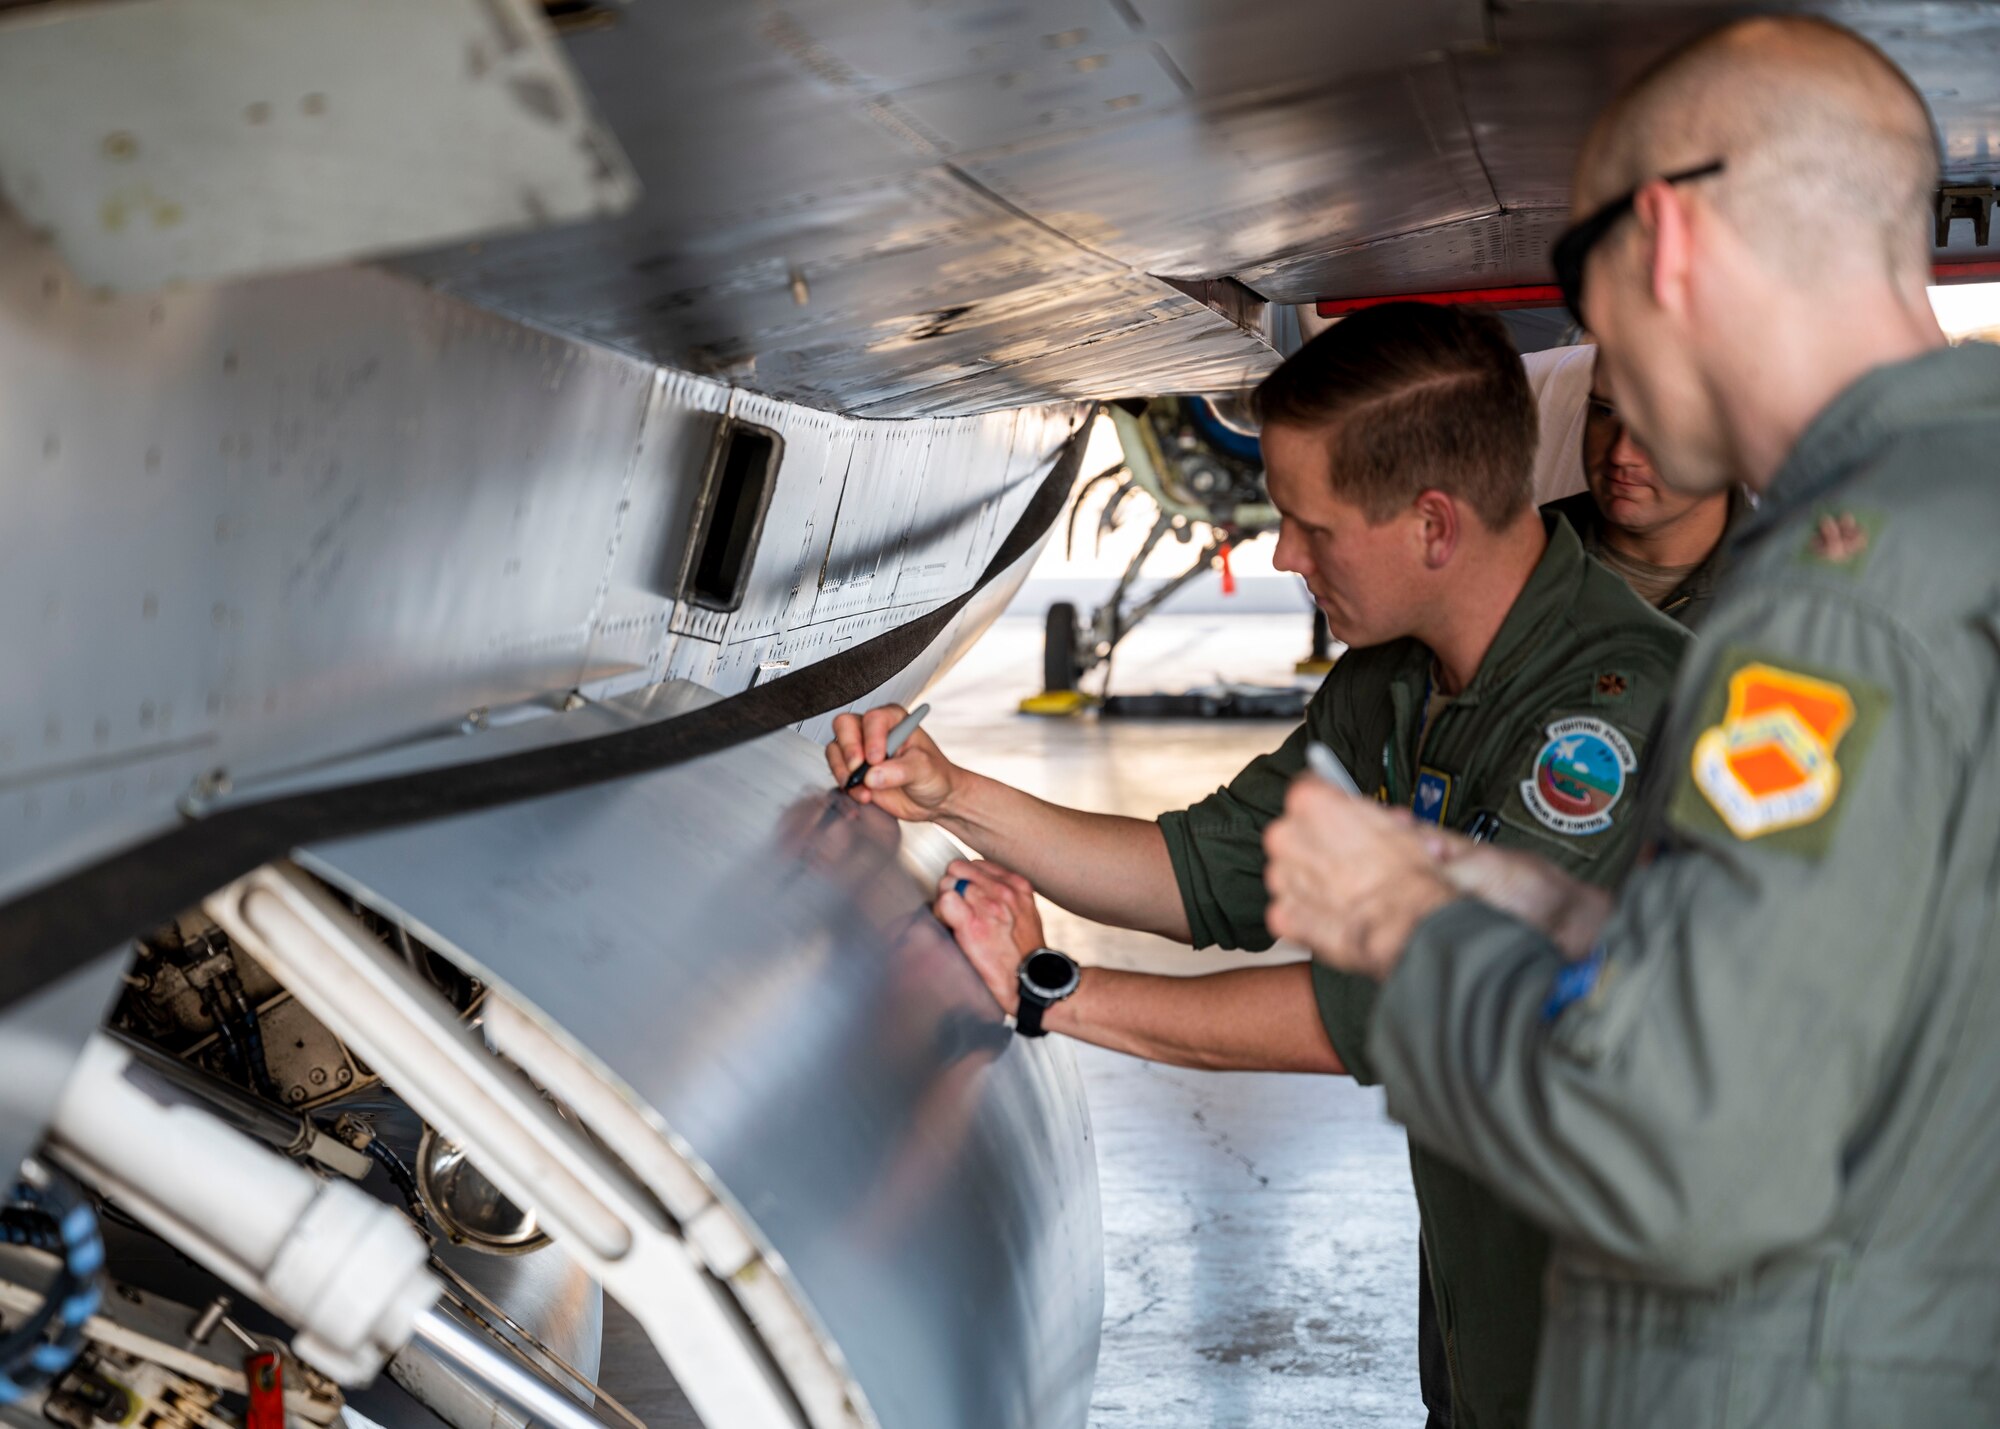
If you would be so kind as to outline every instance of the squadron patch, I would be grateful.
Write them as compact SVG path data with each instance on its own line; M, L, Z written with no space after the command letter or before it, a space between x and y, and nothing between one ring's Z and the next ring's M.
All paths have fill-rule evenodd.
M1855 697L1841 684L1805 676L1760 662L1744 665L1729 677L1728 702L1721 721L1705 729L1695 742L1691 769L1695 784L1732 833L1745 840L1811 823L1830 810L1839 792L1842 772L1835 753L1856 720Z
M1542 824L1561 835L1580 835L1600 832L1612 827L1612 813L1636 767L1636 758L1625 736L1607 722L1587 715L1561 720L1547 727L1548 738L1536 756L1532 776L1519 787L1527 808Z
M1734 645L1722 651L1693 723L1698 732L1667 807L1667 821L1683 833L1704 840L1758 841L1759 847L1812 859L1822 858L1830 845L1846 801L1841 796L1862 767L1893 700L1888 690L1839 670L1803 665L1791 654Z

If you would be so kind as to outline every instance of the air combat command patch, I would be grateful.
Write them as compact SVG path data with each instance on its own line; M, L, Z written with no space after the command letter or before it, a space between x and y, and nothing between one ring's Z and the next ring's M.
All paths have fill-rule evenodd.
M1698 802L1685 791L1676 797L1669 816L1675 823L1697 832L1714 819L1735 839L1747 841L1793 832L1786 845L1816 855L1824 845L1826 815L1836 807L1843 781L1843 762L1852 770L1864 752L1887 696L1873 687L1775 664L1742 650L1730 650L1721 664L1727 679L1707 699L1687 772Z
M1612 813L1638 763L1631 746L1622 733L1606 721L1587 715L1561 720L1547 727L1547 740L1537 754L1531 776L1519 788L1528 810L1545 826L1561 835L1596 834L1612 827Z

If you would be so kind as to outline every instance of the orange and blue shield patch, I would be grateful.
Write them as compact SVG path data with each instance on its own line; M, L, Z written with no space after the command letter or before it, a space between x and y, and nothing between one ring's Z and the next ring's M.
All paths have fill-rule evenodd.
M1831 809L1840 789L1841 770L1835 754L1856 719L1856 701L1847 687L1759 662L1745 665L1730 676L1727 703L1722 720L1701 732L1691 756L1694 783L1733 834L1745 840L1814 822Z

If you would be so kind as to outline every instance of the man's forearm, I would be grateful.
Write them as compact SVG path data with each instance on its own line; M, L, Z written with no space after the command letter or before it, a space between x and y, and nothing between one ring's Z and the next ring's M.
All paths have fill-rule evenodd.
M983 856L1026 877L1043 896L1074 913L1099 922L1153 933L1185 943L1191 934L1164 837L1154 822L1120 816L1092 813L1053 804L984 776L966 774L950 805L935 820Z
M1155 1062L1203 1070L1283 1071L1337 1074L1345 1070L1328 1038L1318 1012L1308 962L1182 978L1088 968L1075 994L1050 1008L1043 1021L1049 1030Z
M1578 882L1572 890L1561 911L1545 930L1564 955L1571 960L1580 960L1591 952L1614 907L1613 897L1607 890Z
M1458 890L1507 912L1541 931L1571 960L1581 959L1595 943L1614 903L1610 892L1584 882L1533 855L1487 847L1446 863L1443 870L1445 880Z

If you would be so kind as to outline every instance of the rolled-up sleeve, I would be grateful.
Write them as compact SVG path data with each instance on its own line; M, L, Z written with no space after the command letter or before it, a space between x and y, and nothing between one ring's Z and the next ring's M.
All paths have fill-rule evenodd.
M1163 814L1158 819L1182 897L1193 946L1264 951L1275 941L1263 921L1268 896L1264 884L1263 830L1282 812L1287 787L1304 767L1308 727L1302 724L1277 750L1252 760L1228 785L1186 809Z

